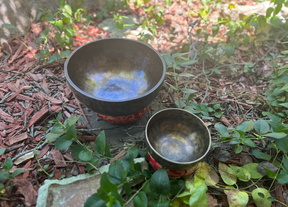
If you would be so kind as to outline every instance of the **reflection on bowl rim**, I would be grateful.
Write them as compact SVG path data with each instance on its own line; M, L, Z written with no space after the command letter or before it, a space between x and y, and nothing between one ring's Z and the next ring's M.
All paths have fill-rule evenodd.
M207 155L211 147L211 136L210 132L208 128L205 124L202 119L199 118L199 117L192 113L186 110L177 108L166 108L168 109L164 109L157 112L153 115L151 117L148 121L145 128L145 137L146 141L149 146L150 149L156 154L160 157L168 162L175 164L180 164L187 165L199 162L200 161ZM164 111L168 111L169 110L176 110L185 112L190 114L196 118L200 121L202 122L202 123L205 127L209 135L209 144L207 149L205 153L199 158L195 160L188 162L179 162L168 159L156 151L149 141L147 132L148 126L150 122L153 118L155 116L160 113Z
M164 80L166 72L166 64L163 58L160 53L151 46L147 44L137 40L125 38L105 38L103 39L95 40L85 44L79 47L72 52L68 57L65 62L64 66L64 70L67 82L76 90L80 93L83 94L88 97L96 100L110 102L116 102L114 103L121 102L130 101L138 99L146 96L154 91L161 85ZM163 67L163 71L161 79L158 82L155 86L148 91L144 93L133 98L123 99L119 100L103 99L97 97L85 92L86 91L81 90L78 86L77 87L74 83L70 78L68 74L68 63L71 57L79 50L83 47L93 43L101 41L105 41L106 40L120 40L133 41L137 43L143 44L144 46L148 47L153 50L158 57L159 57L162 63Z

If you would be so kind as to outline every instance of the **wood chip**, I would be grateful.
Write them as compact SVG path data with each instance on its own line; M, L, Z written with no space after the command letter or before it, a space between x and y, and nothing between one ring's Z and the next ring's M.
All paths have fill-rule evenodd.
M38 156L38 158L42 158L47 152L47 150L48 152L50 148L48 144L46 145L45 146L41 151L41 152Z
M5 112L1 109L0 110L0 116L3 120L7 122L12 123L15 121L14 118L7 113Z
M34 93L33 96L34 98L39 100L44 101L46 97L44 93L42 92L36 92L38 93Z
M50 91L48 87L48 85L45 79L43 79L43 83L42 81L41 86L45 93L48 93L46 94L50 93Z
M228 120L223 114L220 119L227 127L231 126L231 124Z
M82 141L95 141L95 140L97 136L81 135L83 136L78 136L78 138Z
M60 151L59 150L55 150L55 149L50 152L53 158L56 165L54 166L59 167L65 167L67 166L65 161Z
M45 99L50 101L52 105L53 104L57 104L55 105L59 104L63 104L61 103L63 102L55 98L51 97L45 97Z
M8 84L7 82L7 87L8 87L10 91L15 92L18 90L18 89L15 84L16 83L10 82Z
M1 122L0 123L0 129L1 131L5 130L5 129L7 126L5 123Z
M6 102L9 102L14 98L21 93L22 93L23 89L21 88L22 89L18 89L13 95L6 99Z
M74 161L73 157L70 155L72 154L66 153L64 156L65 159L69 161Z
M13 145L13 144L24 140L28 138L28 136L27 132L20 134L13 137L9 138L9 146Z
M34 124L40 119L47 113L49 112L49 110L47 106L44 106L42 109L32 116L32 117L29 122L27 126L28 127L32 126Z
M60 179L62 175L60 170L59 169L55 169L54 173L54 177L57 179Z
M31 97L20 94L16 96L17 101L18 100L25 101L27 100L34 101L36 100L32 98Z
M60 106L54 105L50 107L50 109L52 112L56 111L54 112L59 113L62 109Z

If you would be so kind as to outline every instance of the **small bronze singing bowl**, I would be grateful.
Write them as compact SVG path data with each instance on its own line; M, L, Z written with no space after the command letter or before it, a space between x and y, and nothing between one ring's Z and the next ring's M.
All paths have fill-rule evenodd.
M211 136L209 131L202 120L192 113L182 109L164 109L154 114L149 120L146 126L145 133L146 139L145 139L148 151L155 161L168 169L179 170L184 170L193 168L200 161L206 156L209 151L211 143Z
M119 116L134 115L147 107L157 95L161 89L163 81L165 76L166 68L164 60L158 52L150 46L142 42L134 40L119 38L109 38L90 42L78 48L70 54L65 63L65 75L70 88L78 100L92 110L102 116Z

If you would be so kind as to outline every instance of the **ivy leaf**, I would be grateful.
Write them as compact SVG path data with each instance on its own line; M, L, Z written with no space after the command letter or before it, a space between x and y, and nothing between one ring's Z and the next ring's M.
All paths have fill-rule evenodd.
M240 131L246 132L251 131L254 127L254 123L251 119L250 121L246 121L237 126L236 129Z
M106 142L105 133L103 130L97 137L94 144L94 152L99 154L104 155L105 151Z
M234 185L236 183L237 179L238 178L234 175L233 174L233 170L223 163L219 162L219 166L218 166L221 177L226 184L229 185Z
M220 118L222 115L222 111L217 111L214 113L215 117Z
M219 25L212 25L212 36L215 37L213 36L217 35L217 34L219 30Z
M8 171L10 171L13 166L13 163L11 157L7 157L5 162L3 166L3 168L7 170Z
M138 156L139 152L139 149L135 147L134 148L130 148L125 155L122 160L123 168L124 166L125 171L129 170L131 167L131 165L134 159Z
M91 160L92 160L93 156L89 150L85 149L86 150L82 150L79 154L78 156L80 160L85 161L83 162L87 162Z
M221 124L216 124L214 125L216 130L219 132L222 137L228 137L229 135L227 128L223 125Z
M152 175L150 185L151 192L157 195L168 195L170 191L170 185L169 178L165 169L163 168L162 168L158 170Z
M253 149L252 152L252 153L256 158L265 160L269 161L271 158L271 156L267 154L257 150Z
M266 168L262 168L266 171L268 177L274 179L276 175L276 173L275 173L270 170Z
M215 186L219 181L219 177L217 173L208 163L204 162L200 162L197 166L197 170L195 175L201 175L205 177L205 184L208 186Z
M230 165L231 170L232 168L233 174L233 175L237 176L239 180L246 182L248 182L250 180L251 176L249 172L244 168L236 166Z
M64 7L64 8L69 15L72 15L72 9L70 5L66 4Z
M243 168L247 170L250 174L252 179L258 179L262 177L263 177L257 170L257 168L259 164L257 163L250 163L243 166Z
M79 157L80 152L86 149L81 145L79 144L75 146L74 146L72 150L72 157L76 160L80 160Z
M127 174L128 171L125 171L123 165L122 165L120 160L116 160L116 161L112 163L109 167L109 179L116 185L120 185L125 178L126 178Z
M282 132L278 133L276 132L272 132L274 133L269 133L262 136L264 136L271 137L277 139L281 139L288 136L287 135L287 134Z
M92 195L86 200L86 201L84 205L84 207L105 207L107 202L103 200L99 197L97 193L96 193Z
M274 140L277 147L284 152L288 152L288 137L287 137L280 139L276 139Z
M15 170L12 174L12 177L15 177L25 171L23 170L25 169L19 169Z
M265 120L261 119L259 120L258 120L254 123L254 127L256 131L260 134L264 134L268 132L269 130L269 126L267 122Z
M284 170L283 170L278 174L277 179L277 181L282 184L287 184L288 182L288 172L284 172Z
M182 91L180 92L188 94L193 94L197 92L196 90L185 88L184 88L180 90Z
M271 201L268 200L268 198L272 196L270 194L267 189L261 188L256 188L256 189L252 191L252 196L257 207L271 207ZM262 198L260 197L258 193L261 193L265 196Z
M224 47L224 49L225 53L228 58L234 54L235 48L231 46L228 46Z
M4 155L5 150L7 149L4 148L0 148L0 157L3 153Z
M134 198L133 202L135 207L147 207L148 203L148 200L146 194L142 191L140 191L138 195Z
M55 146L56 149L61 150L68 148L72 143L73 142L72 139L69 138L65 135L61 137L56 141Z
M245 207L247 205L249 198L248 194L245 192L244 192L237 190L224 190L224 192L227 196L228 201L229 205L229 207Z
M92 169L96 169L91 165L92 164L95 166L95 168L100 160L97 156L93 156L93 158L89 161L91 164L86 164L86 169L88 172L92 170Z
M0 181L1 181L5 180L9 178L9 172L7 171L0 171Z

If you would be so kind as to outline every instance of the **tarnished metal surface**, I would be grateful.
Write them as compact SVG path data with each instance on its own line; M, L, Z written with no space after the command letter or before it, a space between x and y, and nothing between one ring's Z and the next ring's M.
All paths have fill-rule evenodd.
M148 45L139 41L120 38L110 38L98 40L85 44L74 51L67 59L65 63L65 73L69 87L78 99L89 108L98 113L111 116L122 116L135 113L143 109L149 105L159 92L165 76L166 68L164 60L158 52Z
M211 142L211 137L208 129L200 118L190 112L180 109L165 109L153 115L148 122L145 129L146 143L149 152L154 159L160 164L170 169L180 170L192 168L198 162L206 156L210 148Z

